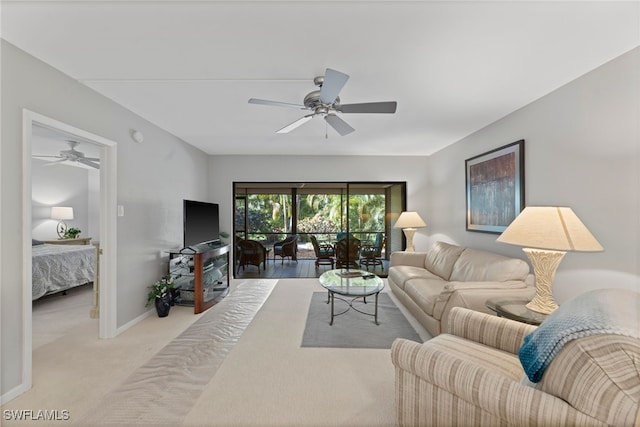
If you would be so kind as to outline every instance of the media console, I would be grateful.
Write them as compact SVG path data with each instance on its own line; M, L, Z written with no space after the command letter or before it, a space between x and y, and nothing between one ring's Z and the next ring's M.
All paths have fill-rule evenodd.
M229 285L229 276L228 271L230 246L221 244L203 244L169 251L169 273L174 280L176 292L175 303L179 305L194 306L194 314L201 313L214 305L227 294Z

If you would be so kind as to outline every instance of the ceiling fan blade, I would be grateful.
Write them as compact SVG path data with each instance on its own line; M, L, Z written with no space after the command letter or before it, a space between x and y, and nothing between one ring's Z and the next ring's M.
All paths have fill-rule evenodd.
M336 115L334 114L329 114L325 116L325 119L342 137L355 131L350 125Z
M324 79L320 92L320 100L325 104L333 104L342 88L343 88L350 76L335 70L327 68L325 72Z
M82 157L86 160L88 160L98 162L100 161L100 158L88 157Z
M49 159L52 158L60 159L63 157L59 156L43 155L32 155L33 158L37 158L43 160Z
M305 109L307 108L303 105L295 104L282 102L272 101L260 99L250 98L248 102L252 104L266 105L271 106L276 106L292 108L299 109Z
M396 101L391 101L389 102L377 102L367 103L349 104L341 105L336 109L344 113L396 113L397 103Z
M312 119L314 115L315 114L312 114L305 116L286 126L276 132L277 133L288 133L293 130Z
M59 160L49 162L43 166L49 166L65 162L68 159L64 158L60 158Z
M78 159L77 162L94 168L99 169L100 167L100 165L86 158L80 158L82 159Z

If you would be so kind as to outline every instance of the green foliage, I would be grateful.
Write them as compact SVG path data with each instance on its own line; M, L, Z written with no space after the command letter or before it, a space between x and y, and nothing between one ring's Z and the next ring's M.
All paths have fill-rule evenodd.
M253 194L247 196L248 228L252 233L259 232L264 232L268 233L277 232L285 233L291 231L292 209L291 196L286 194Z
M164 275L161 279L157 281L152 285L147 288L151 289L149 290L147 302L145 306L148 306L154 303L155 299L165 297L168 292L174 287L174 283L173 278L169 275Z
M301 233L317 233L315 234L334 233L340 231L339 226L327 218L322 216L321 214L318 214L313 217L309 218L305 218L299 221L298 224L297 231Z
M349 213L348 224L350 231L367 233L372 232L383 232L385 228L385 196L381 194L364 194L350 195L348 201L345 194L310 194L298 197L296 233L331 234L347 230L347 210ZM274 233L283 235L292 231L292 213L293 205L291 194L248 194L245 199L236 202L236 228L242 231L245 217L244 209L246 200L247 235L256 240L267 240L275 238Z
M68 239L73 239L80 235L81 231L80 229L73 227L71 228L67 228L65 231L63 238Z

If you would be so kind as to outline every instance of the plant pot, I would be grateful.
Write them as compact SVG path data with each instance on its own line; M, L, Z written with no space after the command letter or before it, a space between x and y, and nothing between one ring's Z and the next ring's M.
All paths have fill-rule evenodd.
M155 305L158 316L159 317L164 317L168 316L170 309L170 303L168 298L166 297L156 297L155 301Z

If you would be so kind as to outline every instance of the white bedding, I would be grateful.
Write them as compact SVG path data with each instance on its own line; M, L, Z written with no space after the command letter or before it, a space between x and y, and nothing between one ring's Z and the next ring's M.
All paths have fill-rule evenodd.
M96 257L96 248L92 245L66 245L43 244L32 246L32 301L45 295L62 291L94 281Z

